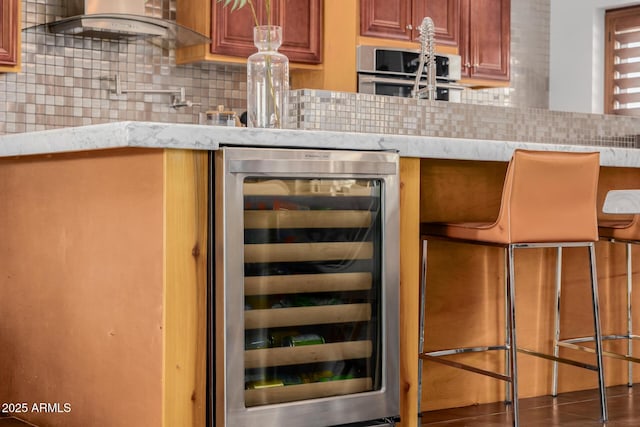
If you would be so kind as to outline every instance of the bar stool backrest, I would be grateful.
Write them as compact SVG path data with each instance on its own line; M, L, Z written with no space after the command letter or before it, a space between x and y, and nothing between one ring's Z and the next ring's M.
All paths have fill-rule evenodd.
M507 234L507 240L512 243L577 242L598 241L597 209L596 203L599 168L599 152L568 152L515 150L507 170L499 215L495 225L503 232Z

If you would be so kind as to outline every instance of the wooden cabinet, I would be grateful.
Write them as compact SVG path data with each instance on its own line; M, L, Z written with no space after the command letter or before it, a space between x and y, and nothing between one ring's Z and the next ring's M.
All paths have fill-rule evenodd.
M364 36L368 36L388 38L403 40L413 40L410 24L412 19L411 13L412 13L410 2L406 0L361 0L360 34Z
M18 71L20 60L19 50L20 40L19 16L20 0L0 0L0 72L5 71Z
M387 39L406 41L417 41L419 37L419 28L424 16L429 16L433 19L436 29L436 43L440 46L448 46L457 49L462 58L463 69L462 76L475 81L482 80L509 80L510 44L510 0L360 0L360 35Z
M437 44L458 47L460 39L460 4L459 0L429 0L415 1L419 5L418 21L418 30L422 17L428 16L433 19L435 27L435 35Z
M321 56L322 0L297 0L274 2L270 19L272 23L283 27L283 43L279 51L286 55L291 62L311 63L316 64L321 62ZM234 11L218 2L213 0L213 11L212 20L213 24L211 53L218 54L247 57L257 50L253 42L253 32L254 22L252 14L249 8ZM264 12L263 1L258 1L255 6L261 22L268 22Z
M360 4L361 8L360 32L361 36L368 36L410 41L416 41L419 36L419 27L424 17L429 16L433 19L436 29L436 39L439 44L457 46L459 39L459 0L361 0Z
M199 47L181 49L176 56L179 63L191 62L203 60L214 60L223 61L230 58L238 58L245 59L257 50L253 42L253 29L255 22L250 7L233 11L230 6L226 7L216 0L177 0L177 22L209 36L213 42L204 49ZM322 48L323 0L303 0L289 1L282 0L273 2L270 19L273 24L283 26L283 43L279 51L287 56L292 63L311 64L318 64L322 62ZM268 22L264 9L264 0L257 0L256 9L260 22ZM207 13L206 19L200 15ZM227 62L240 62L231 60Z
M459 52L462 58L462 76L474 79L501 80L509 80L510 76L510 0L461 0L461 22L462 34Z

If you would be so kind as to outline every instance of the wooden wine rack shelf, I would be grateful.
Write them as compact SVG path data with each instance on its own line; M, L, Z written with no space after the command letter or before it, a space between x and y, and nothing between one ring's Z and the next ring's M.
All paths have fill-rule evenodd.
M373 245L369 242L325 242L321 243L279 243L257 244L244 244L245 263L297 262L352 259L370 259L373 255Z
M293 365L311 363L346 360L371 357L372 351L372 342L369 340L344 342L293 347L285 347L258 349L245 351L245 368L268 367Z
M282 228L292 229L303 228L361 228L370 226L372 220L371 211L353 210L341 210L307 211L285 210L263 211L258 210L256 211L245 211L244 216L244 223L245 229L259 229Z
M355 379L340 380L283 386L251 390L245 390L245 403L247 407L297 401L315 398L319 398L363 392L372 390L372 382L371 378L359 378Z
M355 273L300 274L290 275L258 276L245 277L244 288L246 296L302 293L317 292L354 291L371 289L372 283L372 276L370 272L358 272Z
M369 321L371 318L371 305L367 303L360 304L343 304L319 306L247 310L245 312L245 329L267 328L271 328L339 323Z

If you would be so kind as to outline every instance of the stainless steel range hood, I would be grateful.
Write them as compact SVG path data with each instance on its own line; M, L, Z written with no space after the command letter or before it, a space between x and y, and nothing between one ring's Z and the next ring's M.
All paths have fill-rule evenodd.
M151 43L169 48L182 47L205 43L212 41L205 36L170 20L166 20L145 15L145 0L62 0L67 10L66 17L48 24L49 32L105 39L148 39Z

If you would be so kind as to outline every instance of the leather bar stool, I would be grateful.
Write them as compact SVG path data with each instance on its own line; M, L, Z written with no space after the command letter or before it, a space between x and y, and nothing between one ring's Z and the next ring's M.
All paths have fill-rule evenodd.
M607 410L603 368L594 246L598 238L596 198L599 169L599 153L584 153L516 150L508 164L497 221L492 223L480 222L452 223L422 223L423 254L422 293L420 313L420 357L419 374L421 379L423 360L432 361L482 374L505 381L511 385L507 389L507 401L511 400L514 426L519 426L517 351L591 370L597 373L602 421L607 421ZM505 254L505 339L503 343L463 348L450 348L442 350L424 352L425 323L426 299L427 240L442 239L469 244L489 245L504 248ZM514 251L529 248L557 248L558 254L566 247L584 247L588 249L590 267L592 306L596 360L593 365L566 358L517 347L516 320L516 281L514 263ZM457 353L503 350L507 359L505 372L496 372L464 364L454 360ZM556 278L560 280L560 255L558 258ZM490 307L478 306L477 310L490 310Z
M640 358L633 357L633 340L640 339L640 336L633 334L632 297L632 246L640 243L640 190L612 190L607 193L603 207L603 212L613 214L629 214L616 219L600 220L599 225L599 233L600 239L616 244L624 244L626 248L626 282L627 286L626 307L626 332L609 334L602 336L602 341L613 340L627 340L627 353L623 354L603 350L603 355L627 361L628 365L628 371L627 382L629 387L633 385L633 363L640 363ZM568 347L588 351L592 349L581 344L592 341L592 337L578 337L556 341L554 349L557 353L559 347ZM558 381L557 367L554 365L553 389L552 393L557 395ZM556 320L556 335L559 335L559 321ZM558 289L557 300L561 297Z

